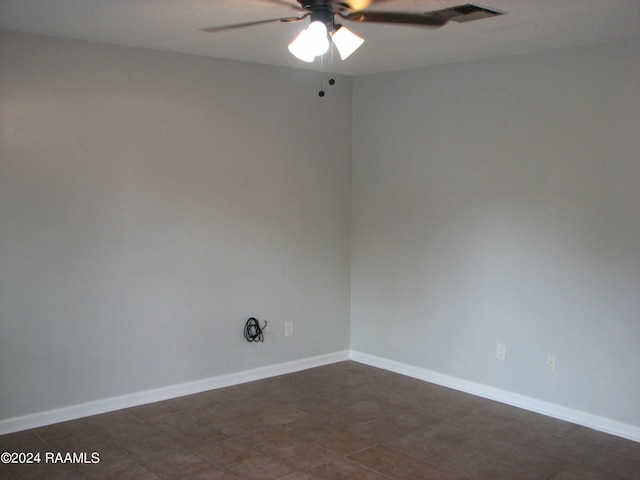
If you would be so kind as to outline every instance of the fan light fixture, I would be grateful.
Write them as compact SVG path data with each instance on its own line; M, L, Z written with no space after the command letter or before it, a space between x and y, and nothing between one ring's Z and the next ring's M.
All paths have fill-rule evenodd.
M293 5L293 0L262 0L287 6L296 11L298 15L251 21L240 23L202 28L201 31L213 33L279 22L284 23L296 22L309 18L310 24L288 47L290 52L299 59L306 62L313 62L315 57L323 55L334 44L343 61L363 44L364 40L343 26L335 23L336 16L348 21L417 26L439 28L451 21L460 23L503 15L505 12L470 3L427 12L410 12L367 10L370 5L386 0L297 0L298 6Z
M322 21L313 21L304 31L300 33L292 43L288 47L289 51L295 56L301 60L307 62L312 62L314 57L323 55L329 48L329 40L327 27Z
M326 25L324 22L316 20L311 22L309 26L299 34L293 42L288 47L289 51L296 57L301 60L309 63L313 61L316 56L320 56L327 52L330 46L329 33ZM331 41L336 47L342 60L350 56L365 40L356 35L345 27L340 25L336 25L337 29L331 34Z
M342 60L344 60L354 52L364 43L364 39L355 34L345 27L341 25L337 25L338 28L332 33L332 41L339 53Z

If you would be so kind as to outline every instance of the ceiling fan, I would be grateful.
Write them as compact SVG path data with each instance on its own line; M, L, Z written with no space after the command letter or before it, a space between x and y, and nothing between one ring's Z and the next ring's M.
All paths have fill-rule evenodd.
M410 12L367 10L371 5L386 3L393 0L297 0L298 6L284 0L259 0L284 6L296 11L297 15L219 26L214 26L200 29L205 32L213 33L277 22L287 23L301 21L309 17L310 23L289 46L289 51L300 60L311 63L315 58L323 55L329 48L332 43L343 61L361 46L364 40L336 21L336 17L345 21L380 23L438 28L450 21L464 22L501 15L505 12L470 3L439 10L424 12Z

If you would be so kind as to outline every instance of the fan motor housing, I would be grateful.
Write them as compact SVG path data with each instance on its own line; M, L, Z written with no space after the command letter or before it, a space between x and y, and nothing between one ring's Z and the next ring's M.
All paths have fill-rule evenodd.
M324 23L327 27L329 31L333 25L334 21L334 14L329 10L321 10L319 11L312 11L310 17L310 22L319 21Z

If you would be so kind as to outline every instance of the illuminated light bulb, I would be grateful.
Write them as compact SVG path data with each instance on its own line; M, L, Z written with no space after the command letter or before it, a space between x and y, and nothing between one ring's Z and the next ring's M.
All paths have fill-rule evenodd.
M301 32L291 44L289 44L288 48L291 54L302 61L310 63L314 61L314 55L309 51L307 38L307 31L306 29Z
M342 60L344 60L348 57L364 43L364 39L358 36L343 26L339 26L339 28L333 33L332 40L338 51Z
M325 23L318 21L314 21L302 32L298 36L288 47L289 51L295 56L301 60L307 62L312 62L315 56L323 55L329 48L328 32Z

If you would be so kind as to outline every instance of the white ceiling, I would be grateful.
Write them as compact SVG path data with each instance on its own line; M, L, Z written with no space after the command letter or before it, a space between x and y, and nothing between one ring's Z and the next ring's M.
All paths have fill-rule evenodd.
M264 0L0 0L0 29L34 33L62 37L291 67L321 69L318 61L311 65L301 62L290 55L286 47L308 21L297 23L275 23L219 33L203 33L198 28L296 15L295 11L277 3ZM506 11L507 15L466 23L452 22L438 29L377 24L348 23L351 30L365 38L366 42L354 55L343 62L336 56L332 70L339 74L360 75L543 50L602 43L640 37L640 0L481 0L478 4ZM423 12L469 3L465 0L387 0L374 8L380 10ZM330 68L325 61L324 69Z

